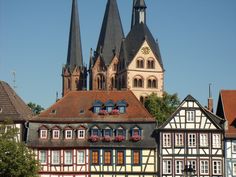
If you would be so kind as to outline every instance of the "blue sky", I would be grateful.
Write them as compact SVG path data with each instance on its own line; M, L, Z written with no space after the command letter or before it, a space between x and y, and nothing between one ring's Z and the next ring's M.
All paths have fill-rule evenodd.
M147 23L154 37L158 38L165 69L165 90L170 93L177 93L182 101L188 94L192 94L203 105L207 105L208 89L209 83L212 83L213 96L216 104L218 99L218 94L221 89L236 89L236 79L235 75L236 59L236 0L146 0L147 7ZM4 80L13 86L13 77L12 72L16 71L16 91L22 97L25 102L31 101L41 105L46 108L55 102L57 92L61 93L61 87L62 83L61 76L62 65L66 63L71 7L71 0L0 0L0 80ZM78 0L84 61L88 65L88 61L90 48L96 48L98 38L107 0ZM130 31L131 11L132 0L117 0L125 34Z

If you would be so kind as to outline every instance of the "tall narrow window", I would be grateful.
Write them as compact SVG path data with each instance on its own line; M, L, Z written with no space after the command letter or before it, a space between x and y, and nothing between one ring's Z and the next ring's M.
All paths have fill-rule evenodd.
M184 145L184 134L182 133L176 133L175 136L175 146L179 147Z
M84 164L85 162L85 151L83 150L78 150L77 153L77 164Z
M83 129L79 129L78 132L78 139L84 139L85 137L85 130Z
M208 134L200 134L200 146L203 147L208 147Z
M212 137L213 135L212 146L214 148L221 148L221 135L219 134L213 134Z
M136 67L139 68L144 68L144 60L142 58L138 58L136 61Z
M93 150L92 153L92 164L94 165L98 165L99 163L99 151L97 150Z
M39 153L39 158L40 164L46 164L47 162L47 151L45 150L40 150Z
M221 175L222 171L221 173L222 170L220 169L222 168L221 165L221 161L213 161L213 175Z
M169 133L164 133L163 136L163 147L171 147L171 134Z
M52 151L52 164L55 165L59 165L60 163L60 151L59 151L55 150L57 151Z
M233 168L233 175L236 176L236 163L234 163L232 164Z
M141 161L140 157L141 159L140 152L139 150L133 150L133 165L140 165L141 163L140 159Z
M64 164L67 165L71 165L72 163L72 151L70 150L66 150L64 153Z
M189 133L188 136L188 146L191 147L196 147L196 134L192 133Z
M163 174L171 174L172 171L170 170L172 169L171 160L163 160Z
M196 170L196 161L194 160L189 160L188 163L189 167L191 164L192 169Z
M117 153L117 165L124 165L124 151L122 150L118 150Z
M54 130L52 131L53 135L53 139L59 139L60 135L60 130Z
M40 138L43 139L47 139L47 130L40 130Z
M111 163L112 155L110 150L105 150L104 153L104 165L111 165Z
M175 174L182 174L183 167L184 165L183 166L183 161L181 160L176 160L175 163Z
M232 153L236 153L236 142L232 142Z
M194 122L195 116L195 111L186 111L187 121L188 122Z
M209 172L209 162L206 160L200 160L200 174L208 174Z

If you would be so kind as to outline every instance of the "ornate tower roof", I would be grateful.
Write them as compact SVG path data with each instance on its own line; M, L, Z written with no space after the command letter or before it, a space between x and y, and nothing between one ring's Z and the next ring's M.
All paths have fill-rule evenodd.
M116 0L108 0L106 7L105 14L103 20L102 27L100 33L99 40L97 45L97 49L96 51L98 55L102 56L103 59L106 65L109 65L114 56L119 54L122 39L124 38L124 35L120 17L118 8Z
M133 0L132 15L131 28L131 30L133 26L138 23L146 23L146 10L147 6L146 5L145 0Z
M79 19L78 9L77 4L77 0L73 0L72 7L71 18L70 31L69 38L68 53L66 66L69 70L71 72L76 68L74 67L80 68L78 67L83 67L82 47L81 42L80 28Z

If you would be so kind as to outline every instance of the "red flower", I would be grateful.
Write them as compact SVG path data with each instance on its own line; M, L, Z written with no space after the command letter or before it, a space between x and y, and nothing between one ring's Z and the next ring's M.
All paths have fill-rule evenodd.
M108 136L104 136L103 139L104 142L110 142L112 139L112 137Z
M107 115L108 114L107 110L100 110L99 113L99 115Z
M132 141L136 142L141 140L141 136L139 135L134 135L129 139Z
M117 142L121 142L126 139L125 138L123 135L119 135L115 137L115 141Z
M99 141L99 137L96 135L91 135L89 138L89 139L91 142L95 142Z
M117 109L113 109L110 114L113 115L119 115L119 110Z

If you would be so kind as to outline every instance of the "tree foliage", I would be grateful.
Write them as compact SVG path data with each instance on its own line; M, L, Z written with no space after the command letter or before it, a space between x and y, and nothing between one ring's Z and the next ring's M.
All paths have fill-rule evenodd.
M165 92L163 93L163 97L159 97L155 94L154 93L149 96L146 100L145 102L145 106L151 115L155 117L159 125L163 123L164 123L165 120L169 118L169 117L176 109L179 106L180 102L180 101L176 93L172 95L173 94L167 94L169 93Z
M24 143L15 141L15 139L17 135L18 129L13 126L10 129L6 127L10 127L8 123L3 123L0 127L1 132L0 133L0 176L9 177L37 177L38 175L39 166L32 151L26 147Z
M41 114L39 113L45 109L41 106L37 104L30 102L26 105L28 105L30 107L34 115L36 115Z

